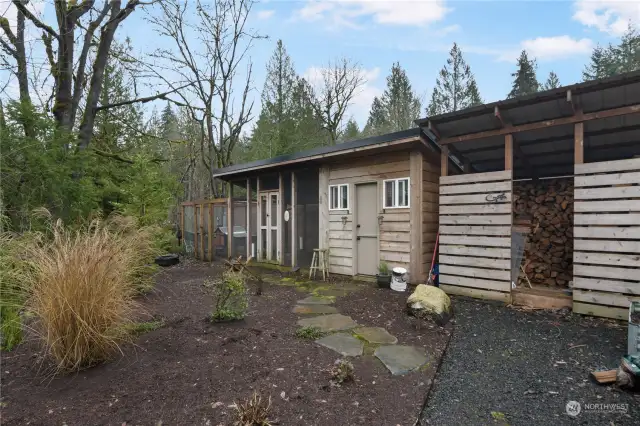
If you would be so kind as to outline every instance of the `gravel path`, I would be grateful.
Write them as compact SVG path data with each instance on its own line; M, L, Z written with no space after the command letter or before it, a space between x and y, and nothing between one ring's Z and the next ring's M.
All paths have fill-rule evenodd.
M454 297L452 302L455 310L455 329L421 420L421 425L484 425L488 424L531 425L640 425L640 394L635 395L617 390L611 386L599 386L590 381L589 372L595 369L611 369L617 367L620 358L626 351L626 324L568 314L564 315L540 311L523 312L501 305ZM585 403L617 403L628 404L628 413L597 413L585 411ZM582 412L576 417L567 416L565 409L567 402L572 400L582 403Z

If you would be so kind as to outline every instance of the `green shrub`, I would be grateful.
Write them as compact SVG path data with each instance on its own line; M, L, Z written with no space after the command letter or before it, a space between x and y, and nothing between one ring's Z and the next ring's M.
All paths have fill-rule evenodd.
M389 275L389 267L388 263L384 262L380 262L378 269L379 273L379 275L384 275L382 276Z
M224 272L222 281L213 286L213 292L215 303L214 310L212 314L212 320L217 322L243 319L248 309L248 296L244 277L239 272Z
M338 359L334 364L333 368L331 371L332 381L336 384L340 385L346 382L353 381L355 377L354 374L354 368L352 363L346 359Z
M298 338L310 340L316 340L323 337L326 334L319 329L320 328L314 327L303 327L296 330L295 335Z
M162 254L169 253L174 253L178 254L183 252L183 247L180 246L177 238L174 231L165 227L158 227L155 231L153 235L153 244L155 248L159 250Z

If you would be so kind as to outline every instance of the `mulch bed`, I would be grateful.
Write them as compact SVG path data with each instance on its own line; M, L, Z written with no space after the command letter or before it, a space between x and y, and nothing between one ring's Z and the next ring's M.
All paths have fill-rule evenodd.
M418 321L405 315L404 306L408 293L400 294L366 285L360 290L338 298L335 305L342 314L349 315L361 325L383 327L398 338L398 343L424 347L431 359L426 367L405 376L393 377L377 359L370 355L353 359L356 380L341 387L330 386L329 370L339 356L331 350L295 337L297 315L292 313L295 302L306 295L294 287L265 283L263 296L251 296L249 316L243 321L217 324L208 321L213 303L209 288L203 285L204 279L220 277L223 267L217 264L189 263L163 270L158 276L155 290L141 300L148 316L165 319L165 327L139 336L134 344L123 347L123 356L76 374L52 378L36 366L36 342L27 342L9 353L2 353L2 424L11 425L65 424L70 425L197 424L224 425L233 424L234 402L248 398L256 390L272 401L271 420L281 425L346 425L359 424L412 425L418 416L450 333L449 325L444 329L424 323L418 328Z

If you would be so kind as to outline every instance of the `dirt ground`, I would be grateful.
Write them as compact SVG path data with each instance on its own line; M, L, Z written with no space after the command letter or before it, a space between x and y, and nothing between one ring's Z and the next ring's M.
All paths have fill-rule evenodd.
M164 327L139 336L133 344L123 347L123 354L112 361L69 376L51 378L36 367L38 357L35 342L29 341L11 352L2 354L1 379L1 420L4 425L171 425L178 424L227 425L233 423L233 402L250 397L254 389L272 400L271 420L281 425L412 425L418 416L451 330L423 324L418 329L416 320L407 316L403 310L408 293L395 293L366 284L357 285L357 289L337 298L336 309L363 325L384 327L403 344L424 347L430 359L424 368L404 376L392 377L380 361L369 354L353 359L356 381L341 387L330 386L329 370L339 356L331 350L295 337L297 315L291 312L295 302L308 294L309 288L300 288L282 281L278 274L271 271L262 296L251 296L249 316L240 322L213 324L208 320L213 304L210 288L203 284L207 278L218 278L222 270L220 264L190 263L163 270L158 276L156 289L141 300L147 318L164 319Z

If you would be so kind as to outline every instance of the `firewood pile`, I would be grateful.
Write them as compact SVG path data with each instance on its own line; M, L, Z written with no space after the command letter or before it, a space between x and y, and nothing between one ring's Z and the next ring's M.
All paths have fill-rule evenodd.
M568 178L514 182L513 192L514 200L514 225L530 229L527 239L523 261L524 269L532 284L543 285L551 287L567 287L572 279L573 239L573 180ZM518 286L524 285L526 279L522 271L518 280Z

